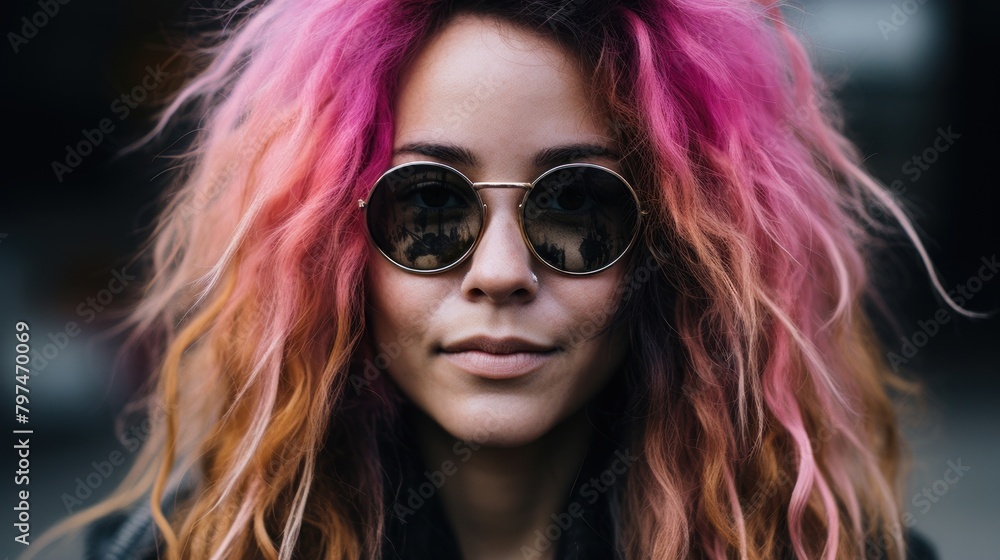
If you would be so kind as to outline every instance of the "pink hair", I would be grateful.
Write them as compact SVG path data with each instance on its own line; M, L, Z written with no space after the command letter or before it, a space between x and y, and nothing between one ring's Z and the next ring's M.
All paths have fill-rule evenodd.
M592 64L596 95L614 114L630 178L653 213L640 252L658 265L628 301L636 356L626 381L635 411L632 449L642 449L619 504L618 540L627 558L775 558L784 542L800 557L857 558L871 539L885 544L890 558L905 557L900 515L902 443L888 391L908 386L887 369L860 304L870 293L866 260L888 227L870 217L869 208L884 208L916 245L938 292L954 309L971 316L946 295L906 214L861 166L859 154L842 134L833 103L776 6L743 0L672 0L613 3L478 3L378 0L274 0L261 4L243 2L229 13L244 15L201 50L209 62L173 99L144 143L185 114L200 120L150 243L151 269L145 296L128 321L134 340L157 339L163 352L148 402L157 427L127 483L113 498L84 512L85 522L147 495L169 557L376 558L385 524L378 452L372 444L379 426L395 421L395 403L383 378L359 394L350 383L365 330L364 272L369 254L356 204L390 160L396 78L417 47L457 9L490 13L552 35ZM196 498L168 519L158 505L171 483L192 468L204 483Z

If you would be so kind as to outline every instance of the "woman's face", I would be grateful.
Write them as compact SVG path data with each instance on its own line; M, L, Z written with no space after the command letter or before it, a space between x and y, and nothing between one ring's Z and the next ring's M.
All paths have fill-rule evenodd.
M628 336L621 330L596 333L608 324L620 301L617 287L623 275L623 261L590 276L569 276L550 269L533 256L519 231L518 204L525 191L514 188L487 188L479 191L489 210L476 251L460 265L440 274L420 275L397 268L372 247L368 278L371 309L368 318L377 361L412 401L454 437L487 445L518 446L535 440L581 408L621 366ZM596 163L622 172L612 155L587 155L583 149L567 160L537 164L536 155L549 148L585 144L613 151L614 145L604 117L587 98L589 84L577 68L570 53L551 41L497 20L458 16L421 50L402 75L395 107L393 165L423 159L452 165L473 181L530 182L557 164L575 161ZM449 146L450 151L432 150L430 145Z

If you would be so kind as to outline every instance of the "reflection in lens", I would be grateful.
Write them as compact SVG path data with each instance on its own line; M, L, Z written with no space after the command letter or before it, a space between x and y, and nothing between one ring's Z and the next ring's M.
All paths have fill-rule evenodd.
M530 192L523 210L525 232L539 257L556 268L569 272L584 272L597 270L609 265L625 251L635 234L638 218L638 210L635 200L626 184L613 173L594 167L580 165L559 169L543 177Z
M367 213L369 226L374 242L389 258L406 267L418 270L433 270L445 267L459 260L473 245L483 218L475 194L461 176L440 167L429 165L413 165L401 168L383 177L376 186L369 201Z

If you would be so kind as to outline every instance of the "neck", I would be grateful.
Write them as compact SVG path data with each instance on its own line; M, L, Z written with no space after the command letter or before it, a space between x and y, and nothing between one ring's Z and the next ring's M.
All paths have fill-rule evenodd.
M556 542L544 538L546 527L553 522L553 515L565 509L573 483L586 454L592 431L584 407L537 440L523 446L511 448L479 446L471 442L459 444L460 453L456 455L456 439L425 414L417 413L414 420L417 443L429 471L443 471L448 477L438 491L445 511L454 530L463 558L470 560L550 559L555 557Z

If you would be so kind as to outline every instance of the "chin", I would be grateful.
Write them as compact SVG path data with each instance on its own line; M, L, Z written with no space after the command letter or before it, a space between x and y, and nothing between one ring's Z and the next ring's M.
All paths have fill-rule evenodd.
M540 403L511 402L507 397L498 400L490 399L478 406L465 406L446 411L439 411L443 414L431 416L444 430L457 440L485 447L511 448L529 444L541 438L559 423L560 418L552 416L553 408L551 404L539 409Z

